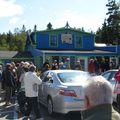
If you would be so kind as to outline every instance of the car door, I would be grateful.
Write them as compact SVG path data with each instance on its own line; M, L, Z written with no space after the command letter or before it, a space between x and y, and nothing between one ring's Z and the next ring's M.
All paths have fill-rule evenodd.
M114 77L116 72L117 71L112 71L109 79L110 82L114 87L116 83L117 83Z
M43 104L45 101L44 94L45 88L45 84L48 80L46 76L47 76L48 73L46 72L44 73L43 74L41 80L42 78L42 83L39 85L39 89L38 100L42 101Z
M50 75L50 72L49 72L46 74L45 75L43 79L41 88L42 94L42 98L43 102L45 102L46 105L47 103L47 98L49 90L49 86L51 85L50 79L52 78L48 75Z
M115 86L117 82L116 82L114 77L116 72L117 71L108 71L106 72L101 76L105 77L111 84L114 92L114 90ZM113 101L116 102L116 100L117 94L115 93L113 93Z
M112 85L113 90L114 90L116 85L117 85L117 82L114 77L116 72L117 71L113 71L111 74L110 78L110 82ZM117 96L117 95L114 91L113 96L113 101L116 102Z

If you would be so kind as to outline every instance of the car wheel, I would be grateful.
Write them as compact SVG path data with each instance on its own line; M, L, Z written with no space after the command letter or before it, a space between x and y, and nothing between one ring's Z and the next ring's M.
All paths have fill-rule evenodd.
M49 96L47 103L47 108L49 115L53 116L54 112L53 111L53 103L51 98Z

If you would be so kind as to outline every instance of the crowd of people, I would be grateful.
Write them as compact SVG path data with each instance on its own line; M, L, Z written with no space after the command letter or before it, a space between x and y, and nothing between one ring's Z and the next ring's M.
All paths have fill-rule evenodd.
M13 102L12 99L17 100L15 99L16 97L19 105L19 111L22 116L27 119L30 117L31 112L34 112L35 116L35 120L43 120L42 116L41 115L40 110L37 99L38 95L38 85L40 85L42 81L41 80L39 76L37 75L36 71L36 67L33 63L29 62L21 62L16 64L13 62L6 64L5 69L3 69L1 76L1 86L4 91L5 91L4 98L5 106L8 106L14 103L11 102Z
M5 103L5 107L11 104L11 99L15 97L17 94L17 99L19 106L19 111L24 117L29 118L30 114L34 111L36 119L37 120L43 120L38 103L37 99L38 95L38 85L40 85L42 81L41 80L40 76L38 76L36 70L36 66L31 62L23 62L23 61L19 63L13 63L15 62L7 63L4 69L2 65L0 65L0 93L2 88L5 92L4 99ZM106 79L101 76L91 76L86 82L84 87L85 99L85 109L82 113L82 119L85 120L96 120L96 118L102 120L120 120L119 112L120 111L116 112L112 106L112 98L113 90L110 84ZM58 64L57 60L54 60L52 64L50 66L49 59L46 59L46 60L41 70L41 74L48 70L53 69L51 70L64 69L71 69L70 66L70 61L68 58L64 63L62 62ZM88 70L90 74L100 72L99 69L95 69L97 68L97 61L92 60L91 58L88 64ZM74 70L83 70L82 66L80 62L81 61L77 61L74 66ZM118 95L118 100L120 100L120 95ZM119 78L115 76L116 81ZM110 65L109 68L110 70ZM120 74L120 69L119 72Z
M77 61L76 62L74 66L73 65L73 69L70 64L70 60L68 57L65 62L60 62L59 64L57 60L53 60L53 62L54 63L50 64L49 59L46 59L44 63L42 68L41 73L45 72L47 70L51 70L49 69L54 70L59 70L57 69L61 70L70 69L79 70L83 70L82 66L79 60Z
M117 68L117 67L116 63L112 61L110 62L109 63L108 59L101 59L101 61L99 61L96 59L90 59L88 65L88 69L89 73L93 74L97 74L97 75L102 73L108 70Z
M109 63L108 59L103 59L100 61L99 61L96 59L91 58L90 60L89 58L88 65L88 72L91 74L98 75L108 70L117 68L117 67L116 63L112 61L110 62ZM74 65L71 66L70 61L70 60L68 57L64 62L60 62L60 63L56 60L54 60L52 64L50 64L49 59L46 59L45 63L43 64L42 73L47 70L52 69L50 70L63 69L69 69L80 70L84 70L84 66L82 64L80 60L77 60Z

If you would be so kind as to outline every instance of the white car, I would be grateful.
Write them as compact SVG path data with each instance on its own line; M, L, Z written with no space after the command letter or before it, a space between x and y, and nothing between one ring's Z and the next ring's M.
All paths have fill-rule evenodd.
M117 84L117 82L114 77L116 72L119 70L117 69L114 69L106 71L105 72L101 74L104 78L105 78L112 84L113 92L115 88L115 87ZM118 101L116 101L117 99L117 94L115 92L113 95L113 101L116 102Z
M38 98L39 102L46 106L48 111L49 115L53 115L55 113L61 113L66 114L69 112L76 111L80 111L84 109L84 97L83 86L85 82L85 81L89 76L88 72L86 72L78 70L49 70L44 73L41 79L42 79L42 83L39 87L39 93Z

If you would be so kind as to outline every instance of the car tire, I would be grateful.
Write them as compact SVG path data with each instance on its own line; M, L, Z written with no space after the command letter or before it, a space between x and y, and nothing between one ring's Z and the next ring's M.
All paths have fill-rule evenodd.
M54 115L53 108L53 102L51 98L49 97L47 101L47 110L49 115L52 116Z

